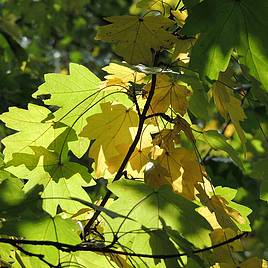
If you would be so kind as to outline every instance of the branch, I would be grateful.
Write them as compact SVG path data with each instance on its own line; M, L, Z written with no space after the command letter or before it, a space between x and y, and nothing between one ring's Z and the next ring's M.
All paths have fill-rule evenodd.
M152 74L152 78L151 87L145 104L142 112L140 116L139 117L139 123L136 135L127 153L118 170L113 180L113 182L119 180L122 176L125 168L139 141L142 134L143 127L144 123L147 118L146 115L150 107L150 104L152 100L154 93L156 85L156 74ZM100 214L101 213L100 211L96 211L92 217L85 226L84 230L85 232L85 236L89 235L89 231L93 224ZM102 201L100 205L100 207L104 207L106 204L112 193L110 190L108 190ZM155 61L156 63L156 59L155 57Z
M6 243L18 247L18 244L39 245L52 246L64 252L87 251L106 253L116 254L120 255L136 257L141 257L153 259L163 259L178 258L184 256L190 256L193 254L197 254L211 250L231 243L242 238L243 237L248 235L248 232L244 232L229 239L217 244L201 249L194 250L182 253L170 254L153 254L135 253L116 250L106 247L101 247L82 245L81 244L77 245L73 245L62 243L51 241L44 241L28 240L18 239L4 238L0 238L0 243ZM32 252L28 254L33 254ZM33 255L38 255L37 253Z

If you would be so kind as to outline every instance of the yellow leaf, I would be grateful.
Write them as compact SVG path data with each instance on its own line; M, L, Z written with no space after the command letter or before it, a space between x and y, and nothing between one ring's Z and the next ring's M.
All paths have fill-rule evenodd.
M123 57L125 61L131 64L138 64L142 63L148 65L153 65L152 49L158 51L164 48L168 48L175 42L176 38L165 30L170 27L175 23L173 21L163 16L148 16L141 18L137 16L113 16L105 19L112 24L99 27L96 38L98 40L103 40L111 43L115 43L115 51L118 55Z
M171 8L176 6L177 2L176 0L142 0L137 3L137 7L140 8L144 9L157 10L165 14L167 11L168 13Z
M195 188L198 183L203 181L203 176L201 167L196 159L195 153L184 148L174 148L167 150L156 150L152 153L153 165L150 169L145 172L145 181L150 185L157 188L162 185L167 184L171 185L174 191L191 200L195 199L195 195L196 193Z
M256 258L258 257L253 257L249 259L248 259L240 264L240 267L243 268L252 268L265 267L266 264L264 263L267 261Z
M194 44L194 40L189 38L190 39L178 39L176 40L174 49L172 57L173 61L177 60L181 61L186 64L188 63L190 59L189 56L189 52L191 48Z
M267 266L267 262L256 257L252 257L246 260L241 263L235 265L233 261L228 263L217 263L211 267L214 268L238 268L236 267L243 268L266 268Z
M129 175L133 176L143 177L143 172L141 172L146 164L150 161L149 154L153 146L152 141L151 133L155 131L156 127L146 125L142 132L141 137L133 153L130 158L128 165L125 169ZM129 148L129 144L120 144L116 148L118 155L108 159L106 162L109 172L113 174L117 171L126 155ZM132 139L134 140L136 134L137 128L130 128L131 130Z
M207 207L200 210L199 213L203 215L203 217L211 219L210 224L211 222L211 225L214 229L219 228L230 228L234 230L238 230L238 228L234 222L235 221L240 224L242 224L246 223L246 221L240 213L236 210L228 206L228 201L223 197L218 195L214 195L214 193L210 198L210 195L206 193L206 192L199 184L197 187L199 194L197 194L198 198L200 199L201 203Z
M179 144L179 136L178 134L180 130L179 131L178 126L179 125L175 124L173 129L163 129L155 135L154 134L153 144L158 146L163 149L169 150L173 149L175 144Z
M127 87L129 86L129 82L133 82L134 83L139 84L143 83L144 77L147 76L143 73L138 72L127 67L119 64L114 63L110 63L109 65L103 68L103 70L107 72L109 74L104 77L107 81L107 85L114 84L115 82L124 86Z
M234 125L233 124L229 124L226 128L224 132L225 133L223 133L226 138L230 138L234 135L235 131Z
M217 248L213 249L213 253L218 263L219 262L233 263L233 259L232 252L239 251L243 251L243 247L240 240L236 240L236 241L227 244ZM229 228L225 229L217 229L211 232L210 237L211 237L212 245L215 245L225 241L234 237L237 235L237 232Z
M127 263L128 259L128 256L123 256L116 254L107 254L110 258L112 262L113 262L118 266L116 267L123 268L133 268L133 266L132 266Z
M183 116L187 112L188 102L187 98L192 93L183 85L181 85L174 81L166 75L161 74L157 75L157 79L155 91L150 107L151 113L165 113L168 109L170 105L175 112ZM151 84L147 84L145 88L147 92L150 90Z
M192 132L191 126L186 120L179 116L177 118L176 127L177 125L177 130L179 131L183 130L185 134L190 141L194 143L196 142L195 138Z
M225 213L227 214L236 221L241 224L245 224L245 220L239 212L232 208L228 206L228 201L223 198L223 197L215 195L213 195L210 200L211 200L212 205L215 210L219 211L220 214L224 214Z
M127 108L121 104L116 104L112 105L109 103L105 103L101 105L102 113L98 113L91 116L87 119L87 124L82 131L80 135L87 138L91 140L95 140L93 144L90 149L89 154L94 159L96 163L97 173L101 173L105 165L105 161L113 157L118 155L116 148L123 144L130 145L133 139L133 135L134 129L129 128L137 127L139 119L137 113L132 110Z
M226 120L230 119L234 126L240 139L244 145L246 142L246 138L243 130L240 125L240 121L246 120L246 116L243 109L241 105L241 100L235 97L233 92L230 88L225 85L227 84L231 86L232 86L232 81L225 79L224 74L221 74L219 80L225 82L220 82L218 81L214 84L212 88L212 92L215 104L219 112Z
M181 10L171 10L172 15L174 16L176 20L179 25L180 26L182 27L185 23L185 21L188 15L187 10L179 11Z

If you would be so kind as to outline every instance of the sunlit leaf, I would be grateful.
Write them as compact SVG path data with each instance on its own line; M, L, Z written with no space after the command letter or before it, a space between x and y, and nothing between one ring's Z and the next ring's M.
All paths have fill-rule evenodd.
M242 143L245 144L246 142L246 138L243 130L240 124L240 122L247 118L246 117L246 116L243 109L241 105L241 100L235 97L233 91L232 93L232 89L226 86L225 83L220 82L216 82L213 86L212 88L212 92L215 104L219 112L225 119L225 120L229 120L230 119L233 124Z
M203 216L211 219L209 221L214 229L219 228L230 228L234 230L251 231L250 223L247 217L252 211L249 207L244 206L232 201L236 194L237 190L230 188L217 186L212 194L207 194L201 187L197 187L199 192L198 196L203 205L207 207L201 208L199 211Z
M129 109L121 104L110 105L110 103L106 103L101 105L102 113L97 113L93 115L87 119L87 124L80 135L86 137L90 140L96 140L93 144L90 149L90 155L95 159L97 170L97 174L102 174L103 170L105 167L105 161L111 159L119 154L116 150L117 146L123 145L130 146L134 135L131 135L131 132L135 131L133 128L138 126L138 115L133 109Z
M266 2L261 0L236 1L222 0L206 0L194 6L190 11L183 30L184 34L191 35L200 33L199 38L194 47L191 54L191 59L190 66L199 72L203 79L213 80L217 80L220 72L226 70L233 50L236 49L239 56L239 60L249 68L251 74L261 82L267 89L268 81L266 71L268 67L268 51L265 45L266 41L266 34L265 30L268 26L268 22L266 18L268 7Z
M83 206L77 202L72 202L70 197L77 197L89 201L89 198L86 192L81 186L87 186L90 181L91 177L86 168L79 164L78 163L70 162L67 159L61 163L59 161L59 154L51 152L41 147L31 147L33 153L29 154L16 154L7 170L19 178L27 178L28 181L24 187L24 191L28 192L37 185L42 185L44 188L40 197L44 199L43 204L43 208L52 215L55 216L58 205L69 213L73 214L79 210ZM24 160L24 165L21 165L20 160L22 156Z
M30 146L41 146L47 148L49 147L55 149L55 147L59 147L60 144L57 145L54 140L67 128L63 126L54 129L54 122L48 118L53 118L51 113L47 108L39 106L32 104L28 104L28 110L26 110L14 107L11 107L8 112L4 113L0 116L0 119L5 123L7 127L11 128L18 132L14 134L9 136L2 140L2 142L6 147L4 152L5 156L5 162L11 159L13 153L24 153L31 152ZM55 139L51 139L52 136ZM20 162L23 162L22 158Z
M145 181L150 185L157 188L165 184L171 185L174 191L191 200L195 199L195 188L198 182L203 182L203 176L201 167L197 161L195 153L188 150L184 148L176 148L170 149L160 150L156 149L153 153L152 157L154 160L152 167L145 171Z
M187 97L190 96L190 92L185 85L182 85L173 80L166 75L161 75L161 74L157 76L157 80L156 84L155 93L151 103L151 113L163 113L167 112L168 108L171 106L173 110L183 116L186 112L188 105ZM151 84L146 85L146 90L149 91Z
M129 242L134 241L134 245L140 249L144 247L143 253L145 253L145 249L150 251L153 249L148 248L148 242L144 241L142 246L140 243L135 244L135 240L140 236L150 238L150 231L168 228L175 230L180 233L180 235L198 247L210 244L208 235L209 231L208 223L195 211L196 205L182 197L172 192L167 186L154 190L148 186L140 182L122 180L122 181L114 183L110 186L111 191L120 197L108 208L119 213L127 215L136 221L133 221L116 219L112 220L114 231L119 231L119 234L125 234L118 240L124 245L130 245ZM161 243L161 235L153 237L155 242ZM165 250L163 249L157 252L159 254L165 254ZM137 234L135 230L141 230ZM132 246L132 250L136 250ZM168 238L167 234L164 235Z
M175 24L170 20L162 16L146 16L142 18L135 16L123 16L109 17L105 19L111 24L99 27L96 39L101 40L116 44L115 52L120 56L122 56L125 61L132 64L137 64L142 63L148 65L152 65L153 61L152 53L152 49L156 51L161 49L170 47L176 38L165 30Z

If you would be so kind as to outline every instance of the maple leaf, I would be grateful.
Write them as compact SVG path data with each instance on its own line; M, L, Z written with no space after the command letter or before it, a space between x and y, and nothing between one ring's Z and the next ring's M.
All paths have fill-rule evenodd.
M176 122L175 126L177 131L180 132L182 130L190 141L191 141L194 145L196 141L192 131L191 125L183 118L179 116L177 116L176 121Z
M155 89L155 93L151 102L150 109L150 113L165 113L168 109L170 105L175 112L181 114L182 116L186 113L188 105L187 97L192 93L190 92L185 85L182 85L168 76L163 74L157 74L157 80ZM152 84L148 84L145 86L145 90L149 91Z
M116 104L112 105L109 103L105 103L101 105L102 113L97 113L91 116L87 120L87 124L84 128L80 135L86 137L90 140L95 140L89 151L89 155L94 158L97 168L96 174L102 174L104 170L105 166L105 161L107 161L113 157L118 155L116 148L121 145L125 145L130 146L132 142L133 138L135 134L133 127L138 127L139 118L136 112L128 108L121 104ZM134 132L133 136L130 132Z
M58 144L53 140L58 138L66 129L65 125L54 129L54 122L50 119L54 117L51 112L47 108L39 106L33 104L29 104L27 110L14 107L9 108L9 111L0 115L0 119L4 122L6 126L13 129L17 131L16 133L5 138L1 141L5 146L4 154L5 156L5 161L7 162L12 159L12 153L23 153L32 152L29 146L41 146L46 148L50 147L51 149L60 148L62 144ZM24 159L21 159L21 163L23 163ZM54 139L51 139L52 136Z
M257 268L255 267L266 268L267 266L267 261L265 260L260 259L256 257L252 257L248 259L240 263L239 262L239 267L242 268ZM232 262L226 263L227 262L219 263L218 263L212 266L212 268L237 268L237 264L234 264L233 259Z
M134 70L125 66L115 63L110 63L109 65L103 68L101 68L109 74L105 76L107 88L110 89L112 85L117 85L117 86L122 84L124 87L128 87L130 84L130 82L137 84L140 84L144 82L145 74Z
M108 93L101 88L101 80L85 67L77 64L71 63L70 66L70 75L60 74L45 74L45 81L33 95L33 97L36 97L44 95L50 95L50 99L44 100L45 104L60 107L54 114L55 118L54 121L61 122L71 127L77 133L76 140L69 141L68 146L77 157L81 157L86 151L89 145L89 140L81 136L78 136L86 124L86 118L91 115L101 110L99 104L102 102L106 102L110 100L117 101L121 92L120 91L113 94L112 92ZM125 94L123 94L122 98L126 98Z
M195 195L196 193L195 188L198 183L203 181L202 169L197 161L195 153L192 152L184 148L170 148L171 149L160 150L156 148L152 155L152 159L156 161L156 163L150 169L145 172L145 182L152 186L156 188L160 187L162 185L167 184L171 185L174 191L191 200L195 199Z
M241 141L245 144L246 142L246 138L243 130L240 125L240 121L243 121L247 118L241 105L241 100L235 97L233 92L230 88L226 86L226 84L231 87L233 84L230 78L230 73L228 70L226 73L222 73L220 77L220 81L214 82L212 89L211 89L215 104L219 112L226 120L230 119L234 126Z
M105 253L103 254L97 252L83 251L77 251L69 253L63 252L61 252L61 261L62 263L71 264L78 264L82 267L88 267L101 268L108 267L111 265L111 261L115 261L116 263L116 258L120 258L120 255L114 254ZM123 258L119 260L121 265L123 264L126 265L124 262ZM128 266L123 266L124 268L128 268Z
M135 5L139 8L143 9L158 10L165 14L166 12L170 12L168 11L178 3L174 0L141 0Z
M143 178L143 170L145 166L150 160L149 155L153 146L151 134L156 131L157 127L150 125L144 125L144 127L139 141L134 151L131 156L127 165L125 168L129 176ZM118 153L119 154L111 158L106 161L109 172L114 173L117 171L126 155L130 145L125 144L121 144L115 148ZM130 128L131 130L132 139L134 139L138 128Z
M42 187L36 187L31 193L26 193L11 180L8 179L0 183L0 191L1 219L6 219L1 221L0 234L6 236L16 236L31 240L46 241L53 241L63 243L67 243L71 245L76 245L81 241L77 233L77 225L69 219L63 219L59 216L52 217L39 208L39 201L40 197L38 192ZM44 258L52 263L58 263L59 250L53 247L38 245L20 245L27 251L40 254L45 254ZM29 267L43 267L43 262L38 262L38 258L33 258L31 261L34 265Z
M152 48L156 51L160 50L164 48L168 48L175 42L176 38L165 30L174 24L174 22L163 16L146 16L142 18L135 16L123 16L116 16L106 18L106 20L112 24L99 27L96 38L98 40L103 40L111 43L115 43L115 52L120 56L122 56L125 61L131 64L138 64L142 63L148 65L152 65Z
M237 240L229 244L213 249L214 260L218 262L233 263L233 259L232 252L243 251L243 247L241 241ZM225 229L215 229L215 230L211 232L210 237L211 237L212 245L216 245L234 237L238 235L235 231L229 228Z
M236 194L237 190L230 188L217 186L212 194L207 194L203 188L199 185L197 187L199 192L198 196L203 205L204 205L208 208L203 208L199 210L202 215L211 219L210 222L214 228L230 228L234 230L249 231L251 230L247 216L253 211L247 207L243 206L232 201Z
M174 52L173 50L172 58L174 61L178 60L186 64L189 63L190 58L189 56L189 52L192 47L194 43L194 41L193 40L189 38L190 39L178 39L175 43Z
M19 219L15 222L9 223L10 226L4 226L1 231L4 235L5 233L19 236L29 240L46 241L52 241L60 243L64 243L72 245L76 245L81 241L77 233L77 225L69 219L63 219L59 216L52 217L47 215L40 218L37 218L22 222ZM44 255L46 260L56 265L58 263L59 259L60 250L54 247L49 246L37 245L23 245L24 250L34 253ZM34 265L30 267L44 267L42 262L37 258L33 258L31 261L32 265Z
M210 241L208 234L209 227L207 222L195 210L198 206L186 199L172 192L168 185L155 190L141 182L126 180L122 180L109 185L109 189L119 197L116 201L112 203L109 209L121 214L129 215L134 221L118 219L106 219L114 226L114 230L124 234L119 240L121 245L131 245L131 250L137 251L144 249L142 252L151 251L148 241L150 232L154 230L164 230L166 234L165 228L169 228L180 233L180 235L198 247L202 247L208 245ZM162 234L154 238L161 244ZM132 232L140 229L145 232ZM107 238L108 240L110 235L108 231ZM189 227L185 229L185 224ZM138 240L141 235L142 240ZM191 232L187 231L190 227ZM143 244L139 242L144 241Z
M268 53L267 46L263 45L267 42L266 37L266 30L268 27L268 20L259 18L266 18L268 7L266 1L258 0L253 0L243 1L242 5L240 1L215 0L205 0L191 8L183 30L183 34L190 35L201 33L192 51L191 56L190 68L197 69L203 79L210 80L217 80L220 71L225 71L228 66L231 55L235 48L239 57L239 61L244 64L249 68L251 74L261 81L267 90L268 82L266 71L268 67ZM213 27L210 26L213 20ZM254 5L254 10L251 9Z
M43 199L43 209L52 215L56 215L57 206L60 205L62 209L71 214L75 213L80 209L84 207L83 205L77 202L71 202L70 197L77 197L89 201L89 198L86 192L81 186L88 186L91 179L91 176L85 167L77 163L71 162L66 158L60 163L58 154L41 147L31 146L32 153L21 153L13 154L13 158L12 161L8 162L7 171L19 178L27 178L27 182L24 187L24 191L27 192L31 191L36 185L43 185L44 188L41 195ZM21 158L23 158L23 165L21 162Z
M171 150L174 148L175 144L179 144L180 140L179 141L179 136L178 134L180 131L178 124L175 124L173 129L169 129L165 128L160 131L156 134L154 135L153 144L158 146L163 149L170 150Z

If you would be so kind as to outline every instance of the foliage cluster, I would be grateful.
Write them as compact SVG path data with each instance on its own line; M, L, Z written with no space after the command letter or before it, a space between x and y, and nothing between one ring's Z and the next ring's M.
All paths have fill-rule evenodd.
M264 235L268 230L265 224L268 196L267 167L268 49L266 45L268 24L268 4L261 0L176 0L140 0L131 7L132 15L111 16L105 18L106 24L98 27L95 42L106 42L112 45L117 58L102 69L106 74L103 80L99 78L91 70L77 63L70 63L68 72L45 74L45 81L32 96L40 103L28 103L27 108L10 107L8 111L1 114L0 119L13 132L2 140L4 148L0 174L0 260L3 267L188 267L267 267L267 240ZM64 24L53 26L58 19L52 14L51 25L44 34L40 28L35 29L48 38L50 33L59 32L69 26ZM13 48L6 36L13 37L1 21L0 28L7 43ZM61 0L45 13L61 12ZM80 5L70 6L70 12L86 5L89 1L78 1ZM81 24L81 20L73 31L80 35ZM76 22L75 11L71 18Z

